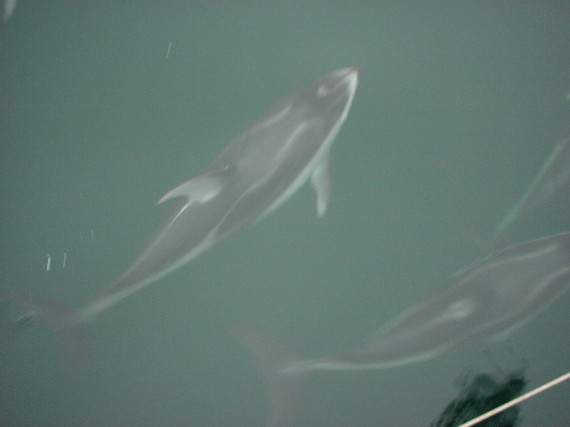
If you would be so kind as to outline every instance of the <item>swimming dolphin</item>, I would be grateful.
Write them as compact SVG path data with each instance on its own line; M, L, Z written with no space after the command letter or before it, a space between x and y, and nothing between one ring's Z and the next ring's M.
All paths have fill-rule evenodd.
M293 355L284 345L250 330L242 328L236 332L255 355L267 379L269 407L268 426L273 427L283 427L291 424L297 397L303 380L308 373L318 370L353 370L386 369L427 360L454 348L486 338L501 338L530 319L545 308L568 288L570 283L570 231L511 246L452 276L452 283L423 302L404 312L367 340L364 344L353 351L341 355L302 360Z
M3 19L5 22L9 20L13 13L16 7L17 3L18 0L4 0L4 10Z
M558 143L544 162L540 170L531 183L526 191L517 202L500 220L496 225L494 233L494 241L500 245L502 239L507 232L515 222L528 215L546 202L566 184L570 179L570 135Z
M319 217L325 214L331 193L329 150L348 114L357 87L359 70L351 67L328 73L312 84L297 91L276 105L255 122L253 126L236 138L203 174L183 183L165 194L157 203L175 199L181 200L170 218L128 270L113 284L81 309L73 310L43 298L12 296L12 300L28 308L30 312L22 318L27 324L32 317L39 317L56 331L59 337L75 352L79 350L82 332L80 327L120 301L160 279L198 256L229 235L260 220L285 202L310 178L317 196L317 213Z

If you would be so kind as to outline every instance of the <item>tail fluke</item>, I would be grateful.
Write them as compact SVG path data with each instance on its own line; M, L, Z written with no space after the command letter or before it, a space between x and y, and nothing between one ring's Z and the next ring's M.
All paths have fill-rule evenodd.
M66 349L74 364L78 366L84 365L87 360L88 352L93 337L91 329L89 324L77 315L77 311L64 305L44 297L11 295L11 300L28 311L15 321L17 325L26 326L36 318L40 320L50 329L54 332L58 340Z
M268 390L269 412L267 426L272 427L282 427L291 426L296 409L304 378L308 372L300 364L296 366L299 360L286 345L277 342L256 332L244 328L240 328L235 332L241 340L252 352L265 376Z

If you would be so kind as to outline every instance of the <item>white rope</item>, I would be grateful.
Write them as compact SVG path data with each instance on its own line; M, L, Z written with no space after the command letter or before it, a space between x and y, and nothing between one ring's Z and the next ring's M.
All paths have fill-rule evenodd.
M522 402L547 390L569 379L570 379L570 371L565 374L522 395L512 400L465 423L460 425L459 427L471 427L493 416Z

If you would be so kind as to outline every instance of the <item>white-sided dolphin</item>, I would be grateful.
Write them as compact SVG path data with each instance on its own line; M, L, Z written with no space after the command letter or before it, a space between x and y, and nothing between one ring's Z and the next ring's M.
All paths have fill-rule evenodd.
M17 3L18 0L4 0L4 10L3 19L5 22L9 20L13 13L16 7Z
M344 68L325 75L312 84L297 91L264 114L252 127L236 138L203 174L188 181L171 190L160 199L159 203L175 198L181 201L171 217L134 263L116 282L80 310L70 310L38 297L12 297L17 302L31 310L25 318L39 317L54 328L61 338L71 344L78 339L79 327L113 305L156 281L198 256L229 235L260 220L287 200L309 179L316 191L318 217L326 212L331 190L329 150L346 118L356 91L359 75L357 68Z
M541 168L529 186L527 190L513 207L497 222L494 232L494 241L501 247L501 241L506 233L515 223L531 213L546 202L566 184L570 179L570 134L564 139L558 143L544 162Z
M404 312L367 340L364 344L353 351L341 355L302 360L293 355L285 346L250 330L240 329L237 333L255 355L266 377L268 385L269 415L268 425L272 427L283 427L291 424L297 395L303 379L308 373L318 370L353 370L386 369L427 360L454 348L486 338L502 337L533 317L570 287L570 231L511 246L454 275L450 286L445 287L422 303Z

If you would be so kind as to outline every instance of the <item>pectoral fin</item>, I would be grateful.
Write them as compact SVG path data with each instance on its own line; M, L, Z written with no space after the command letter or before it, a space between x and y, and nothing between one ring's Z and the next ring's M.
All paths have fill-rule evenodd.
M322 217L326 212L329 203L331 192L331 184L330 156L327 152L325 155L317 165L314 170L311 176L311 182L312 186L315 191L317 199L317 216Z
M160 204L168 200L179 197L184 197L193 202L205 202L215 197L221 190L224 180L221 172L209 172L187 181L172 189L159 199L157 203Z

